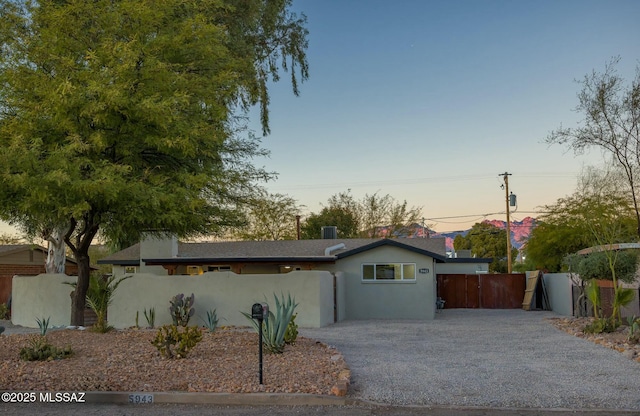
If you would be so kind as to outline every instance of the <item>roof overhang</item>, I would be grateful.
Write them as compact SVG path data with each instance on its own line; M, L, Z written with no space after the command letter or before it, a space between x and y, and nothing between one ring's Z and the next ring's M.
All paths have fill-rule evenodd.
M323 257L325 256L305 256L299 257L283 256L281 257L216 257L206 258L184 257L170 258L148 259L142 259L146 265L191 265L214 264L250 263L263 263L280 264L285 263L289 264L302 263L335 263L336 258L333 256Z
M432 257L437 263L443 263L447 261L447 257L433 252L399 242L393 239L382 239L360 247L337 254L338 259L344 258L370 250L374 248L385 246L391 246L407 250L416 253Z

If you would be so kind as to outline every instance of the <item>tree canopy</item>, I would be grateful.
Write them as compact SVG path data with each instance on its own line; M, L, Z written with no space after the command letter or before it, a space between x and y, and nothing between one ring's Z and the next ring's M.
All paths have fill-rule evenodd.
M297 238L296 217L299 213L300 209L295 199L283 194L271 194L266 191L262 191L253 196L245 207L247 219L246 225L234 228L231 234L235 238L243 240L254 240L258 241L269 240L292 240Z
M629 84L615 71L620 58L615 58L606 67L603 73L594 72L585 76L581 83L583 88L578 95L578 105L576 110L584 116L580 126L573 128L562 127L550 133L546 140L550 145L555 143L567 146L579 154L590 148L599 148L611 157L611 163L622 170L623 180L630 194L636 223L636 234L640 237L640 199L638 177L640 170L640 66L636 67L636 74Z
M625 242L631 242L637 239L635 217L632 198L622 185L617 171L603 171L592 168L584 171L581 175L577 190L572 195L559 199L553 204L542 207L543 214L538 217L539 223L533 230L525 248L528 263L536 268L556 272L562 269L564 257L577 251L592 246Z
M470 249L473 256L481 258L492 258L492 262L489 266L489 272L506 273L507 269L506 230L487 222L475 223L465 236L459 235L454 239L454 250ZM517 249L513 248L511 252L514 259L517 254Z
M406 201L400 202L388 194L382 196L377 193L365 195L362 199L358 200L348 191L333 195L319 213L312 213L305 220L301 228L302 239L321 239L321 227L326 226L337 226L339 238L376 238L381 237L394 238L401 234L412 234L421 214L421 209L414 207L409 207Z
M265 153L258 140L246 132L246 114L253 105L260 106L263 131L268 132L268 82L278 80L282 69L290 73L294 93L298 94L298 82L308 77L306 19L290 12L290 0L161 0L45 0L30 2L0 0L0 181L0 216L34 234L56 227L67 229L65 240L79 263L78 283L73 300L72 324L81 324L89 278L88 248L97 234L114 243L129 242L144 230L169 232L184 236L206 235L243 220L239 206L251 196L257 181L270 177L269 173L252 165L251 158Z

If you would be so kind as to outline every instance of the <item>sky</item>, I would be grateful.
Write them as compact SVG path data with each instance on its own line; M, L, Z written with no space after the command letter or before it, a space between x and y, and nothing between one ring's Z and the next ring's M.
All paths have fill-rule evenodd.
M512 209L511 220L535 217L542 207L574 192L579 174L584 166L601 165L605 159L597 149L579 157L560 145L549 146L543 142L551 131L561 126L578 126L582 117L575 110L581 79L593 71L602 72L610 60L619 55L618 73L630 81L640 63L640 0L514 0L502 1L480 0L293 0L293 10L308 17L310 78L300 86L301 96L294 96L286 73L278 83L270 84L270 134L262 139L262 146L270 151L269 158L255 160L255 164L278 173L278 179L265 185L270 192L291 195L302 206L303 216L319 211L331 195L349 190L358 199L368 194L388 195L421 209L426 224L440 232L463 230L484 219L506 219L502 172L509 172L509 190L517 196L517 207ZM258 111L250 113L252 129L261 134Z
M331 195L349 190L357 199L376 192L420 208L427 224L440 233L465 229L484 219L506 219L502 172L509 172L509 190L517 195L517 207L512 208L511 220L535 217L542 207L574 192L579 174L585 166L603 165L605 159L597 148L580 157L560 145L550 146L543 142L553 129L578 126L583 117L575 111L581 79L593 71L602 72L612 59L619 55L618 73L630 82L640 61L640 2L616 0L493 1L485 0L465 1L294 0L294 11L308 16L310 79L301 85L301 96L294 97L287 76L271 86L270 118L271 134L263 138L262 145L270 151L270 158L255 162L280 175L266 186L270 192L289 195L303 205L302 216L319 211ZM257 111L253 116L253 128L260 133Z

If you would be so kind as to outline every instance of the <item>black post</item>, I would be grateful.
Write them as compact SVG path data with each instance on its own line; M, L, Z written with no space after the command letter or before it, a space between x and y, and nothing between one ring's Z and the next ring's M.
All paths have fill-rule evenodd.
M252 319L256 319L258 322L259 356L259 384L263 386L263 333L263 323L265 312L269 313L268 312L268 306L258 303L252 304Z
M263 345L262 335L263 319L259 319L259 373L259 384L263 386L263 348L262 343Z

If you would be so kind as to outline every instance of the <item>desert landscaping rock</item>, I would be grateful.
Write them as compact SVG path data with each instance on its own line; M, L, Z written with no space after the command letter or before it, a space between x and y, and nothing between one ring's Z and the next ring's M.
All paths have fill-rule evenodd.
M21 331L13 327L13 333L0 335L0 390L65 391L181 392L270 393L300 393L330 395L333 387L342 381L339 377L346 365L339 351L308 338L299 337L295 344L286 346L284 354L264 354L264 386L258 383L258 346L256 333L243 329L221 329L213 333L203 332L203 339L191 352L187 358L171 360L162 358L151 342L157 331L131 329L100 334L89 331L61 329L47 333L48 342L58 347L71 346L74 352L73 358L47 362L26 362L19 359L19 351L38 330Z

